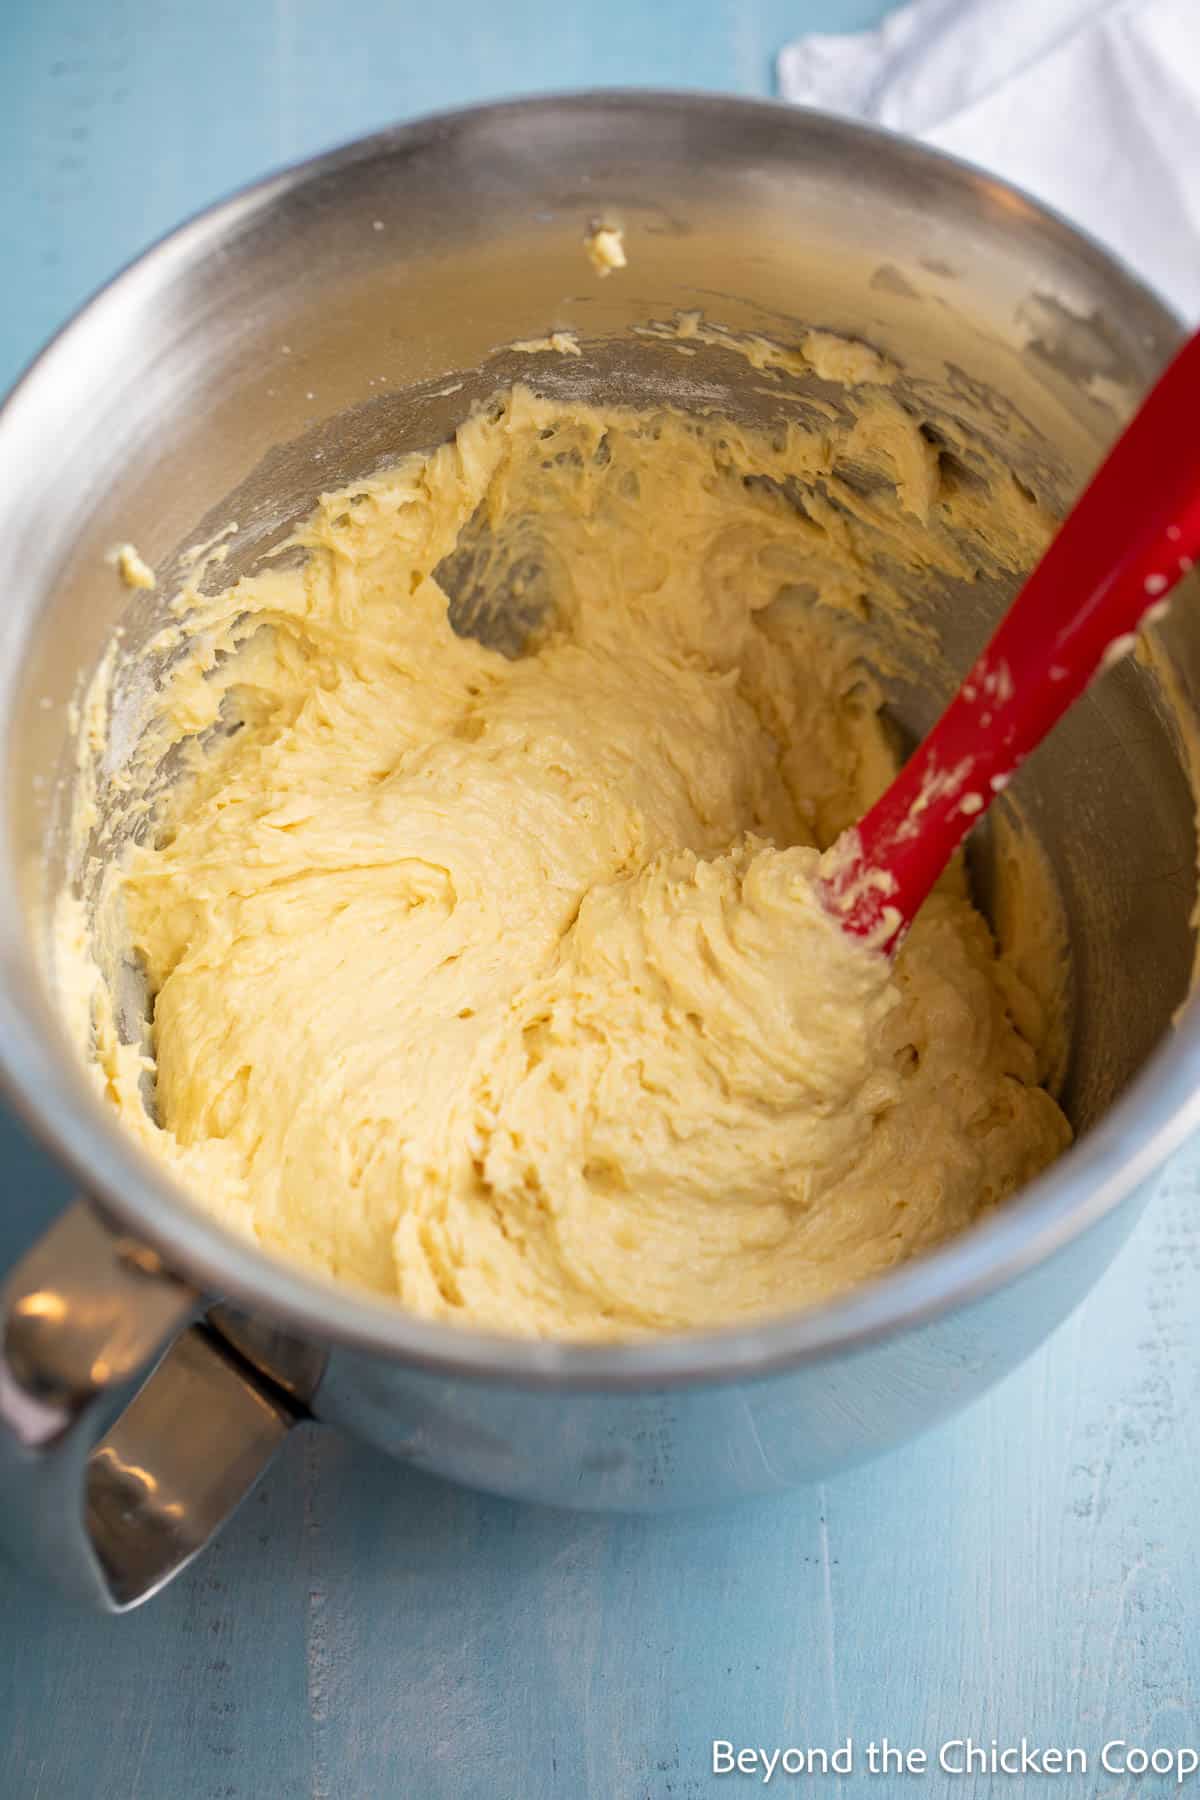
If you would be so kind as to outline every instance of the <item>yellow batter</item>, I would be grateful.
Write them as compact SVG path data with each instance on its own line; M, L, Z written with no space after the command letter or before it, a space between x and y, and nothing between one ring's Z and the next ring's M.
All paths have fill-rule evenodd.
M323 501L295 541L308 552L192 608L187 653L164 688L155 742L198 742L150 837L114 871L107 895L150 978L157 1124L138 1091L147 1058L117 1042L101 992L92 996L103 1076L115 1105L206 1205L265 1245L436 1318L559 1337L618 1337L725 1323L818 1301L956 1233L1060 1153L1070 1133L1011 1014L1027 1002L953 872L922 912L894 968L832 926L811 895L817 853L879 793L895 761L845 618L862 590L851 528L835 508L796 507L783 478L830 465L839 448L796 430L761 439L720 422L564 406L518 388L463 426L455 442ZM853 440L900 484L896 542L931 529L938 496L928 448L881 387ZM529 638L499 634L507 656L451 629L446 590L469 623L500 596Z

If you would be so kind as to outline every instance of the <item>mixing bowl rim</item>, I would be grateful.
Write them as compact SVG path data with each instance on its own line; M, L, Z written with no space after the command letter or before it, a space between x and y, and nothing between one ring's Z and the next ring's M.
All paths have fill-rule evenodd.
M342 1344L450 1375L561 1389L640 1389L750 1378L848 1353L986 1296L1050 1258L1125 1200L1200 1123L1200 1014L1192 1003L1101 1121L1057 1162L986 1221L925 1256L817 1308L706 1332L597 1344L515 1338L418 1318L389 1300L305 1272L237 1237L204 1211L120 1126L61 1037L42 983L33 976L13 868L0 863L0 1083L44 1144L71 1169L93 1201L156 1248L173 1268L213 1297L235 1301L310 1340ZM171 268L195 259L284 194L363 162L413 152L431 140L499 119L622 106L643 117L667 109L769 115L801 144L815 131L950 177L976 196L1000 194L1102 260L1170 343L1182 334L1182 324L1137 275L1088 234L1021 190L957 158L880 127L778 102L686 90L602 89L518 98L442 111L354 139L267 175L197 213L156 241L85 302L31 363L0 408L0 462L40 386L82 355L106 310L122 304L136 283L162 282ZM8 789L0 795L2 841L9 841Z

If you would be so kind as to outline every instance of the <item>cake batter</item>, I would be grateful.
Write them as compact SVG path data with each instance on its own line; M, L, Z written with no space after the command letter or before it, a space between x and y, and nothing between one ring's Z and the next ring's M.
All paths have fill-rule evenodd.
M822 1300L958 1233L1053 1159L1070 1140L1065 1118L1039 1082L1031 1004L952 870L921 912L895 965L839 932L812 897L818 853L882 791L896 760L849 618L863 609L864 572L843 507L796 501L788 480L823 471L829 492L839 444L796 428L761 437L720 421L567 405L518 387L465 423L452 443L322 500L280 565L188 607L185 644L159 701L152 743L192 746L149 834L109 872L104 904L146 970L154 1016L144 1047L120 1044L102 983L89 996L102 1079L115 1106L206 1207L264 1246L434 1318L562 1338L613 1338L726 1324ZM854 429L852 449L892 475L897 542L933 529L939 499L928 447L882 386Z

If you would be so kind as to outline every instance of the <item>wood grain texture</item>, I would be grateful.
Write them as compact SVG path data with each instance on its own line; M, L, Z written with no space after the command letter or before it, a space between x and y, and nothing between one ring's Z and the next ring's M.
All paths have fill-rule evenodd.
M424 1480L333 1434L302 1432L211 1554L149 1609L117 1623L78 1614L7 1565L0 1566L0 1800L550 1800L678 1800L755 1790L752 1779L710 1776L712 1738L771 1745L879 1737L928 1747L968 1733L1098 1747L1108 1736L1164 1745L1197 1740L1198 1590L1194 1525L1200 1456L1199 1155L1178 1158L1142 1228L1097 1292L1043 1352L968 1415L890 1459L819 1489L736 1510L659 1521L565 1515L485 1499ZM617 0L585 9L545 0L420 9L390 0L206 0L9 1L0 7L0 160L5 171L0 380L9 378L90 288L182 215L271 166L396 117L473 98L550 87L632 82L767 92L773 51L798 30L861 25L883 10L881 0ZM6 1118L0 1121L0 1263L10 1260L68 1194L64 1181ZM773 1782L771 1790L885 1799L908 1791L959 1800L1023 1791L1006 1778L865 1778ZM1170 1784L1090 1775L1044 1783L1060 1800L1166 1793Z

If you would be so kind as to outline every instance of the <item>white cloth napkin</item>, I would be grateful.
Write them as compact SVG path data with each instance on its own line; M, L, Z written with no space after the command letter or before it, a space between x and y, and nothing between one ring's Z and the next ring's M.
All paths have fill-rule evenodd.
M1200 320L1200 0L911 0L874 31L848 36L810 36L786 47L779 57L779 84L785 98L874 121L917 136L1010 179L1066 214L1116 251L1190 321Z

